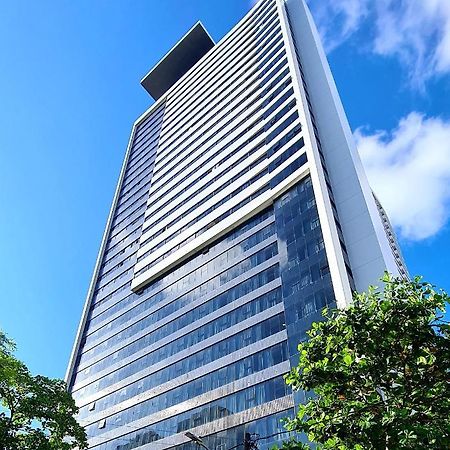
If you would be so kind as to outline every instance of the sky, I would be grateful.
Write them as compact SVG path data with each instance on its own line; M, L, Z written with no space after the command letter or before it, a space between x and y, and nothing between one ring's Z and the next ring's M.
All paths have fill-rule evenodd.
M18 355L34 372L53 377L64 376L133 122L151 105L152 100L138 82L197 20L201 20L216 42L251 8L251 0L229 0L222 2L207 0L104 0L52 1L4 0L0 7L0 272L0 327L18 343ZM372 186L384 205L398 234L404 256L411 274L420 274L438 286L450 291L449 269L450 261L450 2L443 0L310 0L310 5L323 40L334 76Z

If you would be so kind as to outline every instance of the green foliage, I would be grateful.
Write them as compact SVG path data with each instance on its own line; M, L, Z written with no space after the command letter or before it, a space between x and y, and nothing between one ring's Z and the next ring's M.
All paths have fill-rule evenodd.
M78 410L73 399L66 389L66 385L63 381L51 379L41 376L32 376L27 367L13 356L15 344L0 331L0 450L57 450L86 449L87 445L85 431L76 421L74 417Z
M393 449L398 450L441 450L450 448L450 327L442 318L450 298L443 292L436 292L430 284L422 282L420 278L409 281L392 278L386 273L382 280L385 285L383 293L372 288L366 293L356 294L352 305L345 310L324 311L325 321L313 324L309 333L309 340L299 345L299 365L286 376L286 381L293 389L311 392L306 403L299 406L297 416L285 422L288 430L306 433L310 441L319 444L315 448L345 450ZM303 450L310 447L294 441L283 444L283 450Z

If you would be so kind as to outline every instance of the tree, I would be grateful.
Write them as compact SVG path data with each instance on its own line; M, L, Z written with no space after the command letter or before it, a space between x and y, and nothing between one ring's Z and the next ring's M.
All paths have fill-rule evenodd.
M449 303L449 296L417 278L412 281L397 279L385 274L383 292L371 287L367 293L356 294L352 305L344 310L324 311L325 321L313 324L307 340L299 345L299 365L286 376L286 382L295 390L308 391L306 403L299 405L296 417L285 422L288 430L306 433L309 440L318 444L316 448L346 450L426 450L441 450L450 448L450 327L444 319L445 306ZM292 440L283 445L283 449L306 449L310 446Z
M50 379L43 376L33 376L24 364L14 357L15 344L0 330L0 450L54 450L87 449L87 444L85 431L75 420L74 415L78 413L78 409L64 382L60 380Z

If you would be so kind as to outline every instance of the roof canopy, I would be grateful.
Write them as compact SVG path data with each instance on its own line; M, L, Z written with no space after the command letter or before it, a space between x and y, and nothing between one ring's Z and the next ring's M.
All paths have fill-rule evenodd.
M197 22L187 33L159 62L141 81L141 84L156 101L163 95L207 53L215 44L211 37L201 23Z

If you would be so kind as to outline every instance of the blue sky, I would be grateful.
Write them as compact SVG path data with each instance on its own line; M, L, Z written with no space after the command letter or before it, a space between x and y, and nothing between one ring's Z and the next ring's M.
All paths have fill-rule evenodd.
M18 342L20 356L34 372L61 378L65 371L132 124L151 103L151 99L139 85L139 80L196 20L200 19L217 41L251 8L250 0L228 0L224 3L205 0L124 1L118 0L41 1L9 0L2 3L0 17L0 269L2 285L0 300L0 327ZM422 274L433 283L450 290L448 274L450 238L450 5L448 1L343 0L339 2L311 0L311 5L325 43L334 75L372 183L398 230L405 258L412 274Z

